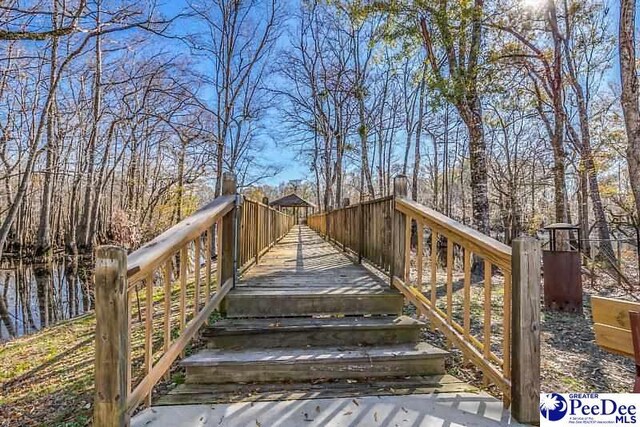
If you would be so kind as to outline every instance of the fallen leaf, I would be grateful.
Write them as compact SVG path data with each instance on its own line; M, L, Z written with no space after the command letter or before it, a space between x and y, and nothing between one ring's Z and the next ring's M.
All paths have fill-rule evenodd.
M352 414L352 412L350 411L346 412L342 415L347 416Z
M353 403L357 406L359 406L359 404L356 399L351 400L353 401Z

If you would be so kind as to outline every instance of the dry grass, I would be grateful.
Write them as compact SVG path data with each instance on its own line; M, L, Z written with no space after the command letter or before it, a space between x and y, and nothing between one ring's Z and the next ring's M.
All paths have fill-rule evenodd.
M85 316L64 322L28 336L21 337L0 345L0 426L79 426L88 424L91 418L94 383L95 331L95 317L92 312ZM145 305L144 291L140 291L141 322L138 317L137 300L134 296L132 315L133 328L131 337L134 385L139 381L144 357L143 352ZM163 342L162 327L164 320L161 310L164 293L161 286L156 286L154 290L153 329L154 360L159 359ZM179 285L175 284L171 293L172 310L171 317L173 339L178 335ZM187 319L192 318L194 287L189 283L187 295ZM167 384L159 384L158 389L165 389ZM179 382L181 377L177 375L173 380Z
M607 276L600 276L593 282L586 275L583 279L584 289L584 314L578 315L543 310L541 320L541 390L551 392L630 392L634 376L634 365L630 359L604 351L596 345L591 316L590 295L602 295L625 298L624 291L619 288L614 280ZM503 277L499 274L495 274L492 281L491 318L491 348L496 355L501 356L502 348ZM483 389L482 374L475 366L465 365L462 354L458 349L451 348L452 355L447 363L448 373ZM483 281L478 281L471 285L471 333L482 342L484 287ZM456 265L453 276L453 318L462 325L463 297L462 273L460 265ZM439 267L437 277L437 307L446 311L446 275ZM424 340L446 349L447 343L443 334L429 329L425 331ZM430 285L426 283L430 277L429 266L425 264L423 276L423 292L430 297ZM491 386L486 390L498 397L500 393L497 388ZM416 316L415 308L410 306L405 309L408 314ZM415 265L412 265L411 276L414 281L416 276Z

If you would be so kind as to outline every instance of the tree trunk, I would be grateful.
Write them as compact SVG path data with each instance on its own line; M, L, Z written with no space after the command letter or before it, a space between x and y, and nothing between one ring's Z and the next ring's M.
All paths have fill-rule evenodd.
M486 156L486 144L484 140L484 133L481 110L479 100L475 100L473 108L466 106L460 106L461 115L467 127L469 135L470 162L471 180L473 225L479 231L488 235L489 231L489 211Z
M624 115L628 143L627 148L627 158L631 188L634 194L637 217L640 217L640 123L639 86L636 66L635 47L635 22L636 0L621 0L620 9L619 42L619 51L621 82L621 102Z
M566 153L564 147L564 126L566 118L564 107L564 94L562 62L562 41L561 36L558 30L556 6L554 0L549 0L548 4L547 17L554 43L554 57L551 69L551 74L548 78L551 89L554 119L554 125L553 132L550 138L554 156L554 197L556 222L571 222L567 212L568 204L565 173L566 169Z
M87 180L85 190L82 214L80 221L78 236L79 250L83 252L92 250L94 242L91 241L90 230L91 213L95 190L94 174L95 166L95 155L98 138L100 115L101 93L101 67L102 63L101 40L100 34L97 34L95 42L95 49L96 67L94 77L93 98L92 113L93 119L87 152L88 159L87 170ZM100 26L100 2L98 2L98 9L96 13L96 24Z
M602 201L599 188L597 171L595 165L591 145L588 111L588 100L585 95L582 85L579 81L571 54L571 47L569 41L570 34L567 29L567 33L563 39L565 50L565 60L567 67L569 81L575 93L577 106L580 129L580 138L575 140L581 145L580 152L587 173L589 189L590 190L595 223L600 241L600 252L604 254L606 258L613 260L615 256L612 247L610 239L610 234Z
M183 212L182 207L183 205L184 187L185 182L184 177L184 171L186 151L186 141L181 138L181 148L178 161L178 181L177 183L178 187L176 197L176 203L175 207L173 223L177 223L182 220Z
M581 245L584 253L588 255L590 254L590 250L589 233L590 229L589 224L589 218L588 199L589 195L588 188L588 179L585 167L581 164L579 168L579 172L578 177L579 181L578 198L578 208L580 227L580 231L583 241Z
M52 199L54 180L53 170L57 161L57 146L54 128L55 102L55 93L54 95L47 116L46 132L47 136L46 157L45 169L43 187L42 204L37 235L36 250L36 256L41 256L50 255L52 243L51 240L51 221ZM49 83L50 87L54 87L57 65L57 55L58 37L52 37ZM53 3L52 26L54 32L57 28L57 10L58 4L55 0Z
M420 97L419 102L419 107L415 141L414 161L412 179L412 188L411 192L412 200L417 201L418 199L420 164L421 150L421 139L424 115L424 103L426 80L426 69L422 77L418 96Z
M335 177L335 207L339 207L342 201L343 172L343 161L344 143L342 135L339 131L335 137L336 143L336 154Z
M372 198L375 196L375 191L372 180L371 172L369 167L368 144L368 133L366 111L364 99L364 71L360 68L359 52L356 41L356 50L355 54L356 58L356 97L358 105L359 125L358 130L361 146L361 165L362 171L366 184L367 190ZM342 199L338 198L339 202Z

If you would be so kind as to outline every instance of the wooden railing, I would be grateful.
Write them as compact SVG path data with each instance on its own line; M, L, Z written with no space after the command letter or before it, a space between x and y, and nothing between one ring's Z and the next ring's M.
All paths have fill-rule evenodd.
M109 246L99 247L96 252L95 282L96 288L96 346L94 426L128 425L130 416L141 403L150 404L153 388L163 376L167 376L172 363L183 353L187 345L232 287L240 265L247 267L293 227L294 219L263 204L247 200L242 203L242 197L236 194L235 178L230 173L223 176L223 195L210 203L129 255L121 247ZM212 264L215 255L216 266Z
M238 266L240 273L257 263L260 257L265 253L281 238L292 228L295 223L295 217L273 209L268 206L268 200L264 199L263 203L245 199L240 207L241 215L241 219L239 231L239 241L240 245L239 262Z
M328 213L319 213L308 217L308 226L320 234L339 244L345 249L349 249L360 256L365 258L386 273L390 272L393 255L391 244L391 220L393 212L393 197L384 197L378 199L367 201L357 205L348 205L340 209L334 210Z
M310 216L308 222L310 227L346 250L350 250L390 276L391 281L420 312L429 318L431 326L442 332L450 343L456 346L484 375L485 380L498 386L504 397L505 407L513 403L512 412L520 422L530 423L539 419L539 363L540 269L540 246L537 240L530 238L516 238L511 247L407 198L406 176L398 176L394 182L394 198L387 197ZM461 258L463 268L456 268L456 261Z

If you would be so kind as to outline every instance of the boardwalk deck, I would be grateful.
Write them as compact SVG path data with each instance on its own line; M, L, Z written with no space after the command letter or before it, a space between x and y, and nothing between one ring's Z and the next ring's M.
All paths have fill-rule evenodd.
M297 293L340 294L379 294L394 292L382 281L363 267L358 265L305 225L298 225L293 228L277 245L262 258L258 265L249 270L241 279L234 290L233 294L250 294L263 293L266 289L271 293L285 292L289 295Z
M411 417L420 425L505 425L513 423L498 400L479 392L473 387L445 373L444 360L448 353L420 340L422 322L401 315L403 298L400 293L305 226L296 226L251 269L243 275L234 289L226 297L227 318L203 330L202 337L208 341L208 347L180 362L186 369L186 382L158 399L155 407L135 417L133 425L281 425L353 425L387 425L394 416L405 422ZM236 418L232 415L246 410L244 401L260 409L259 414L247 413L246 417ZM451 410L445 402L465 402L468 407ZM291 409L304 406L316 409L305 414ZM409 417L409 405L414 405L416 413ZM344 414L338 414L335 407L345 407Z
M298 225L293 228L278 244L261 259L259 263L247 272L227 297L227 317L277 317L323 315L357 315L361 314L380 315L386 314L397 315L401 313L403 301L402 295L379 278L361 266L356 264L343 253L327 242L306 226Z
M537 350L521 358L522 348L539 348L538 328L523 328L519 318L536 323L537 312L523 315L521 308L529 302L530 288L540 282L537 264L539 250L526 250L524 243L512 249L428 208L406 199L406 176L395 177L393 196L365 202L358 210L351 206L321 213L309 218L310 227L295 224L294 217L236 194L235 179L227 173L222 183L223 195L139 249L115 267L110 256L100 256L96 265L111 267L96 271L96 282L104 286L95 303L106 313L117 298L120 309L127 313L138 285L145 288L144 366L136 376L137 386L131 388L126 375L134 366L130 332L132 315L117 324L109 316L97 322L97 334L107 353L125 356L96 364L95 425L114 425L133 413L142 403L150 404L155 385L178 360L184 369L184 382L156 402L163 405L231 404L244 401L242 389L260 387L255 402L270 401L273 391L286 385L306 406L307 392L321 399L342 399L348 396L383 396L384 383L413 395L443 392L456 398L466 392L474 404L483 399L469 385L446 375L445 361L449 353L423 341L425 322L401 315L405 301L412 304L492 382L504 392L504 403L512 402L517 420L539 423L537 384L522 381L540 368ZM409 274L411 264L424 265L424 239L418 239L418 252L409 251L411 221L431 229L431 253L435 255L439 235L447 238L446 312L439 308L443 305L432 276L431 297L420 291ZM469 332L472 321L478 321L478 310L471 310L468 295L462 311L453 308L453 257L456 244L465 251L464 285L468 294L471 282L471 253L484 259L485 282L484 331L481 342ZM494 266L502 271L504 294L503 328L491 328L491 285ZM388 278L376 275L345 254L348 250L390 274ZM158 351L153 321L157 312L163 313L163 347ZM207 346L182 359L188 344L198 334ZM213 290L211 262L213 242L217 242L217 285ZM345 392L337 396L316 393L318 384ZM153 296L160 276L165 297L155 302ZM220 307L223 318L208 326L207 321L215 309ZM179 282L179 304L172 304L173 281ZM491 350L494 337L502 343L500 356ZM284 397L276 403L284 409L292 397ZM432 273L436 271L437 257L432 256ZM172 271L175 260L179 258L179 271ZM421 286L424 271L416 272ZM363 232L362 224L375 224ZM178 316L177 329L170 317ZM276 410L275 418L284 416ZM205 261L203 281L202 257Z

